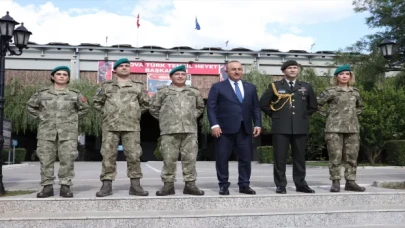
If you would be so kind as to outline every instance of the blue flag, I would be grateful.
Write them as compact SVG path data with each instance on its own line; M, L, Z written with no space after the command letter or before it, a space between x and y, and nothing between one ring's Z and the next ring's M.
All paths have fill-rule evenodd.
M200 30L200 26L198 22L197 17L196 17L195 21L196 27L195 28L196 30Z

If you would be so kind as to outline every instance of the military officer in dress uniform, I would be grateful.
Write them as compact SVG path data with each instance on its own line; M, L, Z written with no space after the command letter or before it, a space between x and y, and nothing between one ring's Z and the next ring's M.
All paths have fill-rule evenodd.
M307 184L305 180L306 173L305 160L306 143L309 131L309 118L313 113L317 111L317 98L310 83L297 80L299 73L299 64L293 60L287 60L281 67L284 77L283 79L272 83L262 96L260 100L261 110L266 114L272 118L272 127L271 129L274 152L274 180L277 187L276 193L285 194L287 182L286 175L286 161L289 148L291 144L293 162L293 179L296 187L296 191L307 193L316 193Z

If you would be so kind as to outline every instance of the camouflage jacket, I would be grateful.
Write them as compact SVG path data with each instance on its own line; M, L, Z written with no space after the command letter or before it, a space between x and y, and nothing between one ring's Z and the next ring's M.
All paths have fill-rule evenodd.
M89 106L87 100L79 91L72 89L66 89L65 91L55 92L53 85L52 87L43 89L40 90L33 95L26 104L27 110L30 115L35 118L39 118L39 123L38 128L37 139L48 140L55 140L57 135L59 140L68 140L77 139L78 135L78 123L80 118L87 113Z
M102 126L103 130L112 131L140 131L140 124L141 114L147 111L149 106L149 101L150 99L148 93L144 88L143 83L132 80L126 82L124 86L120 87L117 80L111 80L105 81L99 89L93 99L94 108L102 112Z
M169 86L160 87L155 95L151 98L151 106L149 110L152 116L159 120L161 135L179 133L197 133L197 118L204 112L204 101L198 89L193 87L187 86L180 88L171 85Z
M337 86L328 88L317 97L319 109L326 104L328 104L328 108L326 112L324 111L320 111L321 115L327 116L327 120L325 130L325 132L348 133L357 133L360 131L360 127L358 119L358 115L363 111L364 105L362 100L358 88L350 87L346 90L340 87Z

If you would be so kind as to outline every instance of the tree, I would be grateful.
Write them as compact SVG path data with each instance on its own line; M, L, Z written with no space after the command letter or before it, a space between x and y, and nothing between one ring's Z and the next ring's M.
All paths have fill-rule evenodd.
M405 48L405 1L401 0L354 0L353 3L355 12L359 13L368 12L370 13L370 16L366 18L366 23L369 27L374 28L380 28L383 30L376 33L368 36L370 47L376 46L377 42L381 42L382 38L389 37L395 40L400 47Z

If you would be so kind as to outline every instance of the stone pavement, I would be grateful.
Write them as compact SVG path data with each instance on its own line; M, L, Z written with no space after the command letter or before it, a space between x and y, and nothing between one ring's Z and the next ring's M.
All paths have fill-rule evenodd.
M42 188L39 186L40 176L39 162L30 162L18 165L3 166L3 180L6 190L35 190L39 191ZM76 197L93 197L102 185L99 179L101 168L101 162L75 162L75 169L76 176L73 181L72 190ZM393 190L371 187L374 181L405 181L405 167L359 167L357 176L359 184L366 187L368 192L393 191L402 191L400 190ZM273 168L271 164L260 164L256 162L252 162L252 166L251 187L259 194L274 194L275 188L273 180ZM215 167L215 162L197 162L197 185L205 191L207 195L218 195L218 188ZM150 196L155 196L155 192L162 186L160 175L163 163L159 161L151 161L142 163L143 178L141 183L145 190L149 191ZM317 193L325 193L329 192L330 184L329 176L327 167L312 167L308 165L306 179L309 185L315 189ZM117 162L117 177L113 184L114 195L109 197L128 196L129 180L126 175L126 162ZM230 195L239 195L237 183L237 162L229 162L230 180L231 184L230 189ZM181 170L181 162L178 162L177 171L176 196L181 196L184 185ZM288 165L287 172L288 183L287 190L287 194L296 194L294 184L292 180L292 167ZM57 177L58 163L55 164L55 195L59 190ZM35 193L33 194L19 197L35 197ZM340 182L344 186L344 179Z

